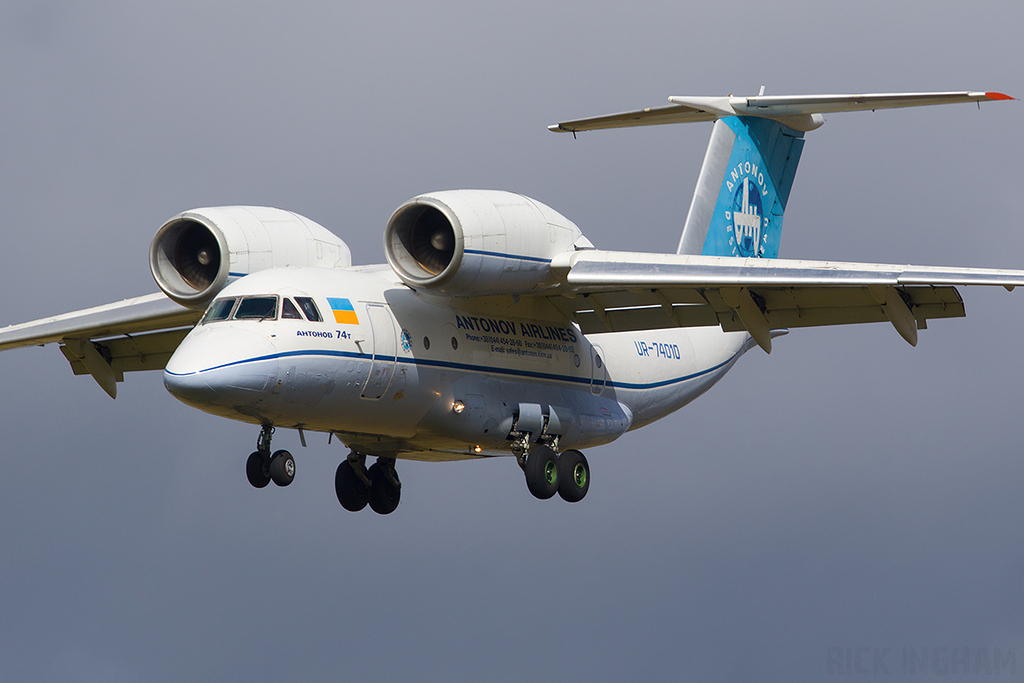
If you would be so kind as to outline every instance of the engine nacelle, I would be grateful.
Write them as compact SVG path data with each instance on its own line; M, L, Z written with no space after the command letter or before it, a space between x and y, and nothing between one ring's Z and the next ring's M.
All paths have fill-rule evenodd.
M239 206L192 209L173 217L158 230L151 244L150 265L153 276L162 291L179 304L202 311L231 278L270 268L290 266L323 267L345 267L351 265L351 254L347 245L330 231L303 216L276 208Z
M415 289L429 289L452 296L496 294L523 294L554 283L549 267L551 259L558 254L578 248L593 247L574 223L544 204L521 195L502 191L458 190L420 195L401 205L392 216L383 235L386 258L403 282Z

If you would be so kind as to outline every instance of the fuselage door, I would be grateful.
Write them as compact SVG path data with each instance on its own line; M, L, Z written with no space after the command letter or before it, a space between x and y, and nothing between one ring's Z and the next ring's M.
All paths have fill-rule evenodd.
M596 345L591 345L591 390L593 394L599 395L604 391L606 380L606 373L605 360L601 348Z
M361 395L362 398L374 400L381 398L387 390L392 380L397 360L397 342L394 324L391 315L385 306L378 304L367 304L367 312L372 334L372 359L369 373Z

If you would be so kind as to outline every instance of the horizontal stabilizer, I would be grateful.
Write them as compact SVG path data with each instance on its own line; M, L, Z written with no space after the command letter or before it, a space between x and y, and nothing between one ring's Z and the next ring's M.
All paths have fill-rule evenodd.
M730 116L752 116L774 119L797 131L809 131L821 126L824 121L821 115L829 113L989 101L1012 100L1011 96L999 92L959 91L953 92L777 96L723 97L677 96L668 97L672 105L567 121L549 126L549 130L556 132L570 132L650 125L711 121Z

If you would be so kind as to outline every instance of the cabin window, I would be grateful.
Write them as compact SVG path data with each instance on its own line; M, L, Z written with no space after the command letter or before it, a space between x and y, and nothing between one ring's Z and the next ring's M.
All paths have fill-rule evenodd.
M302 317L295 305L290 299L284 297L282 306L281 317L283 319L302 319Z
M230 317L231 312L238 298L225 298L223 299L215 300L209 307L202 321L203 324L211 322L226 320Z
M295 297L296 301L308 320L312 322L321 322L322 318L314 301L311 297Z
M276 319L277 306L277 296L256 296L254 297L246 297L241 300L234 315L234 320L272 320Z

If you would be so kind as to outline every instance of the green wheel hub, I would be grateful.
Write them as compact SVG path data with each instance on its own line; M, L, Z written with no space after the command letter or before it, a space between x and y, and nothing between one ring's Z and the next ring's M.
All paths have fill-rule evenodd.
M545 479L549 485L555 485L558 477L557 465L554 459L551 459L545 465L545 471L544 473Z
M574 467L572 475L573 481L577 487L582 488L586 485L587 479L587 469L581 462L577 462Z

